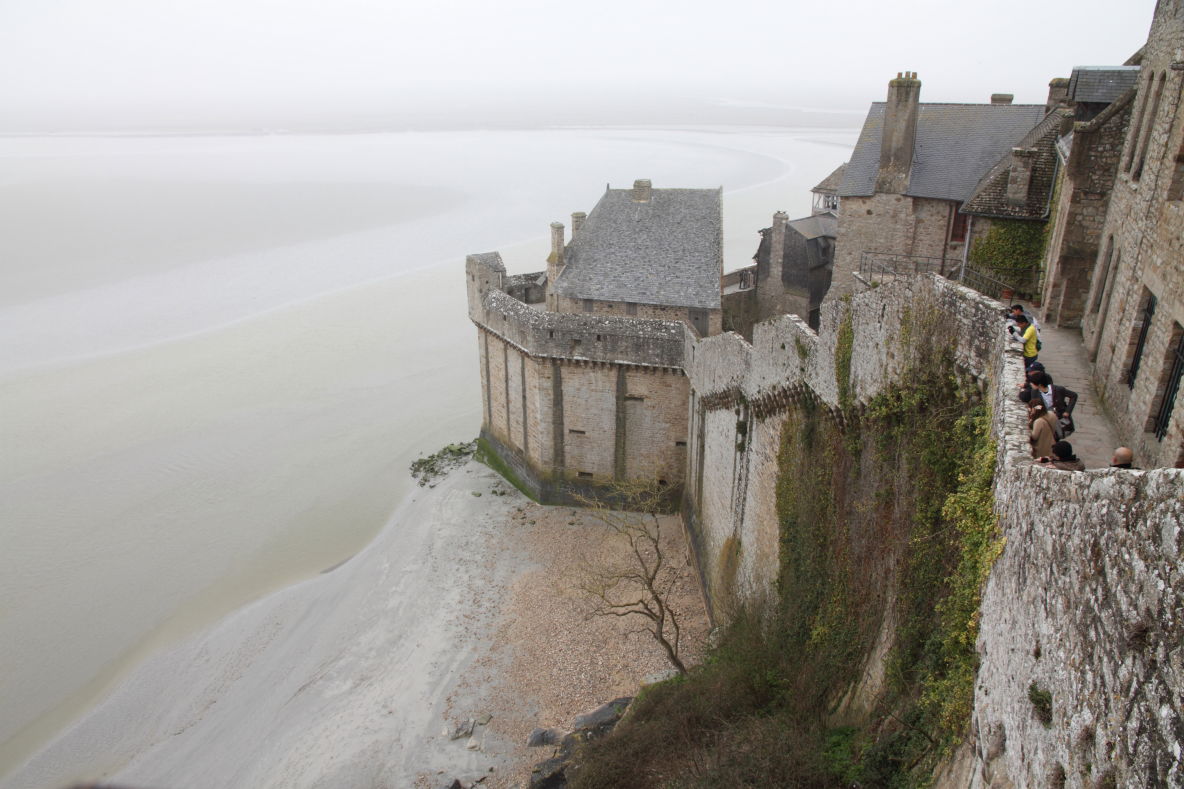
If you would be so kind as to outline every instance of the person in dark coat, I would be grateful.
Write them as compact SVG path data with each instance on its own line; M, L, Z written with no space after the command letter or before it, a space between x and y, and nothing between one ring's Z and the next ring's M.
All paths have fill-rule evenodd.
M1078 399L1077 393L1063 386L1053 385L1051 376L1044 372L1032 377L1032 381L1036 391L1040 393L1050 411L1056 416L1060 425L1061 438L1067 436L1075 431L1075 425L1072 418L1072 412Z
M1073 471L1085 471L1085 464L1077 458L1070 443L1064 440L1053 443L1051 456L1041 457L1037 462L1055 469Z

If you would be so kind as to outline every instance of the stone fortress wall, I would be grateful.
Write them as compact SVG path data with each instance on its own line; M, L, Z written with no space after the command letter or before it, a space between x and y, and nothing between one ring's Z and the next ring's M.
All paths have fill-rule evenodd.
M982 662L976 686L972 752L963 772L940 786L1166 786L1183 784L1184 718L1177 695L1184 684L1184 511L1182 470L1064 472L1034 466L1029 456L1025 412L1014 394L1023 377L1021 361L1002 336L999 303L934 275L900 279L823 308L817 335L794 315L757 324L751 346L734 333L698 340L687 334L685 356L691 391L691 441L683 510L712 603L737 598L757 601L772 593L779 569L779 529L775 501L783 414L794 401L809 396L838 414L840 391L836 374L840 327L848 321L852 334L848 395L854 403L868 400L908 368L896 338L909 312L937 308L963 374L979 382L992 405L992 431L1000 446L993 492L1006 545L989 578L982 603L978 651ZM1028 694L1031 688L1051 694L1051 722L1042 723Z
M506 276L499 254L469 255L466 262L470 317L478 327L480 369L484 399L482 436L532 494L547 502L573 501L573 495L593 493L599 485L627 480L645 480L678 489L685 468L687 382L682 363L685 323L596 314L550 312L542 309L541 274Z

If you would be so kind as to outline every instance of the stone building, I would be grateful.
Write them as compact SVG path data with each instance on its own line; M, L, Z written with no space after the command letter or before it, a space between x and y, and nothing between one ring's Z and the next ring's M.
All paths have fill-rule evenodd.
M928 260L930 270L944 274L963 265L969 240L986 232L989 222L971 223L971 217L959 210L975 193L984 177L1020 143L1046 115L1046 105L1016 105L1009 94L995 94L990 104L920 103L921 83L913 72L905 72L889 82L887 102L873 102L839 187L838 238L833 280L828 299L843 296L857 289L856 275L866 254ZM1017 190L1027 154L1022 151L1018 156Z
M818 327L819 307L830 286L833 268L837 219L833 213L822 212L791 221L784 212L776 212L770 227L759 230L761 238L752 266L728 273L724 281L724 304L725 328L751 340L754 323L785 314L797 314L813 328Z
M1128 128L1139 70L1137 66L1075 68L1066 88L1066 99L1073 108L1072 123L1056 141L1060 165L1056 190L1058 198L1052 212L1056 218L1046 249L1044 285L1040 297L1044 306L1044 321L1056 326L1075 327L1080 325L1110 197L1118 168L1119 156Z
M573 213L571 241L565 245L562 225L552 224L552 251L548 261L548 309L563 313L584 313L686 321L702 337L721 331L720 281L722 276L722 201L720 189L653 189L649 180L637 180L632 189L607 189L590 214Z
M498 253L469 255L466 262L469 316L477 326L483 399L482 439L521 484L546 503L571 501L576 494L595 495L607 485L628 481L656 482L676 492L684 478L689 395L683 364L684 338L717 335L721 325L722 209L720 190L658 189L639 179L630 190L608 189L591 212L573 214L572 240L565 244L563 224L552 223L552 248L546 271L509 277Z
M840 202L838 195L838 191L846 171L847 164L843 163L822 181L812 188L812 214L827 213L833 213L837 214Z
M1147 42L1137 57L1140 73L1129 126L1122 147L1081 324L1086 347L1095 363L1095 385L1119 428L1122 439L1135 450L1137 466L1184 466L1184 397L1177 396L1184 364L1184 109L1180 106L1184 77L1184 0L1159 0Z

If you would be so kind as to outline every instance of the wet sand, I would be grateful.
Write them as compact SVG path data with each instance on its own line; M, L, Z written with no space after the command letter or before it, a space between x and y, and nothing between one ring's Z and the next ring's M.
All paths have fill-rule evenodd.
M286 787L437 786L456 776L467 782L486 775L487 786L517 786L547 751L523 747L533 726L564 726L572 717L616 696L633 693L644 676L666 669L659 647L633 623L613 618L584 619L588 601L574 589L584 557L596 561L615 552L601 523L569 508L535 506L484 466L471 462L430 488L416 488L374 542L340 567L281 590L239 610L202 633L186 638L143 661L87 716L71 726L4 783L11 788L58 786L79 778L178 789L218 786ZM686 611L686 651L694 655L706 632L706 619L692 572L678 598ZM488 724L477 726L472 742L444 736L459 721L488 714ZM672 555L687 555L676 520L666 530Z

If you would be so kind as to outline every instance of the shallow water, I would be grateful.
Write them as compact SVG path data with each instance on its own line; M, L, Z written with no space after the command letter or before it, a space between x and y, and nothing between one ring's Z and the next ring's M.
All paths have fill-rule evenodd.
M724 186L726 267L745 266L773 210L809 213L809 188L845 159L855 131L747 129L611 129L296 137L0 139L0 558L0 775L20 763L146 654L275 588L331 567L356 552L384 526L410 484L405 468L415 455L476 434L480 415L475 343L464 309L463 256L500 248L512 272L542 269L549 222L592 207L606 181L619 188L646 176L657 186Z

